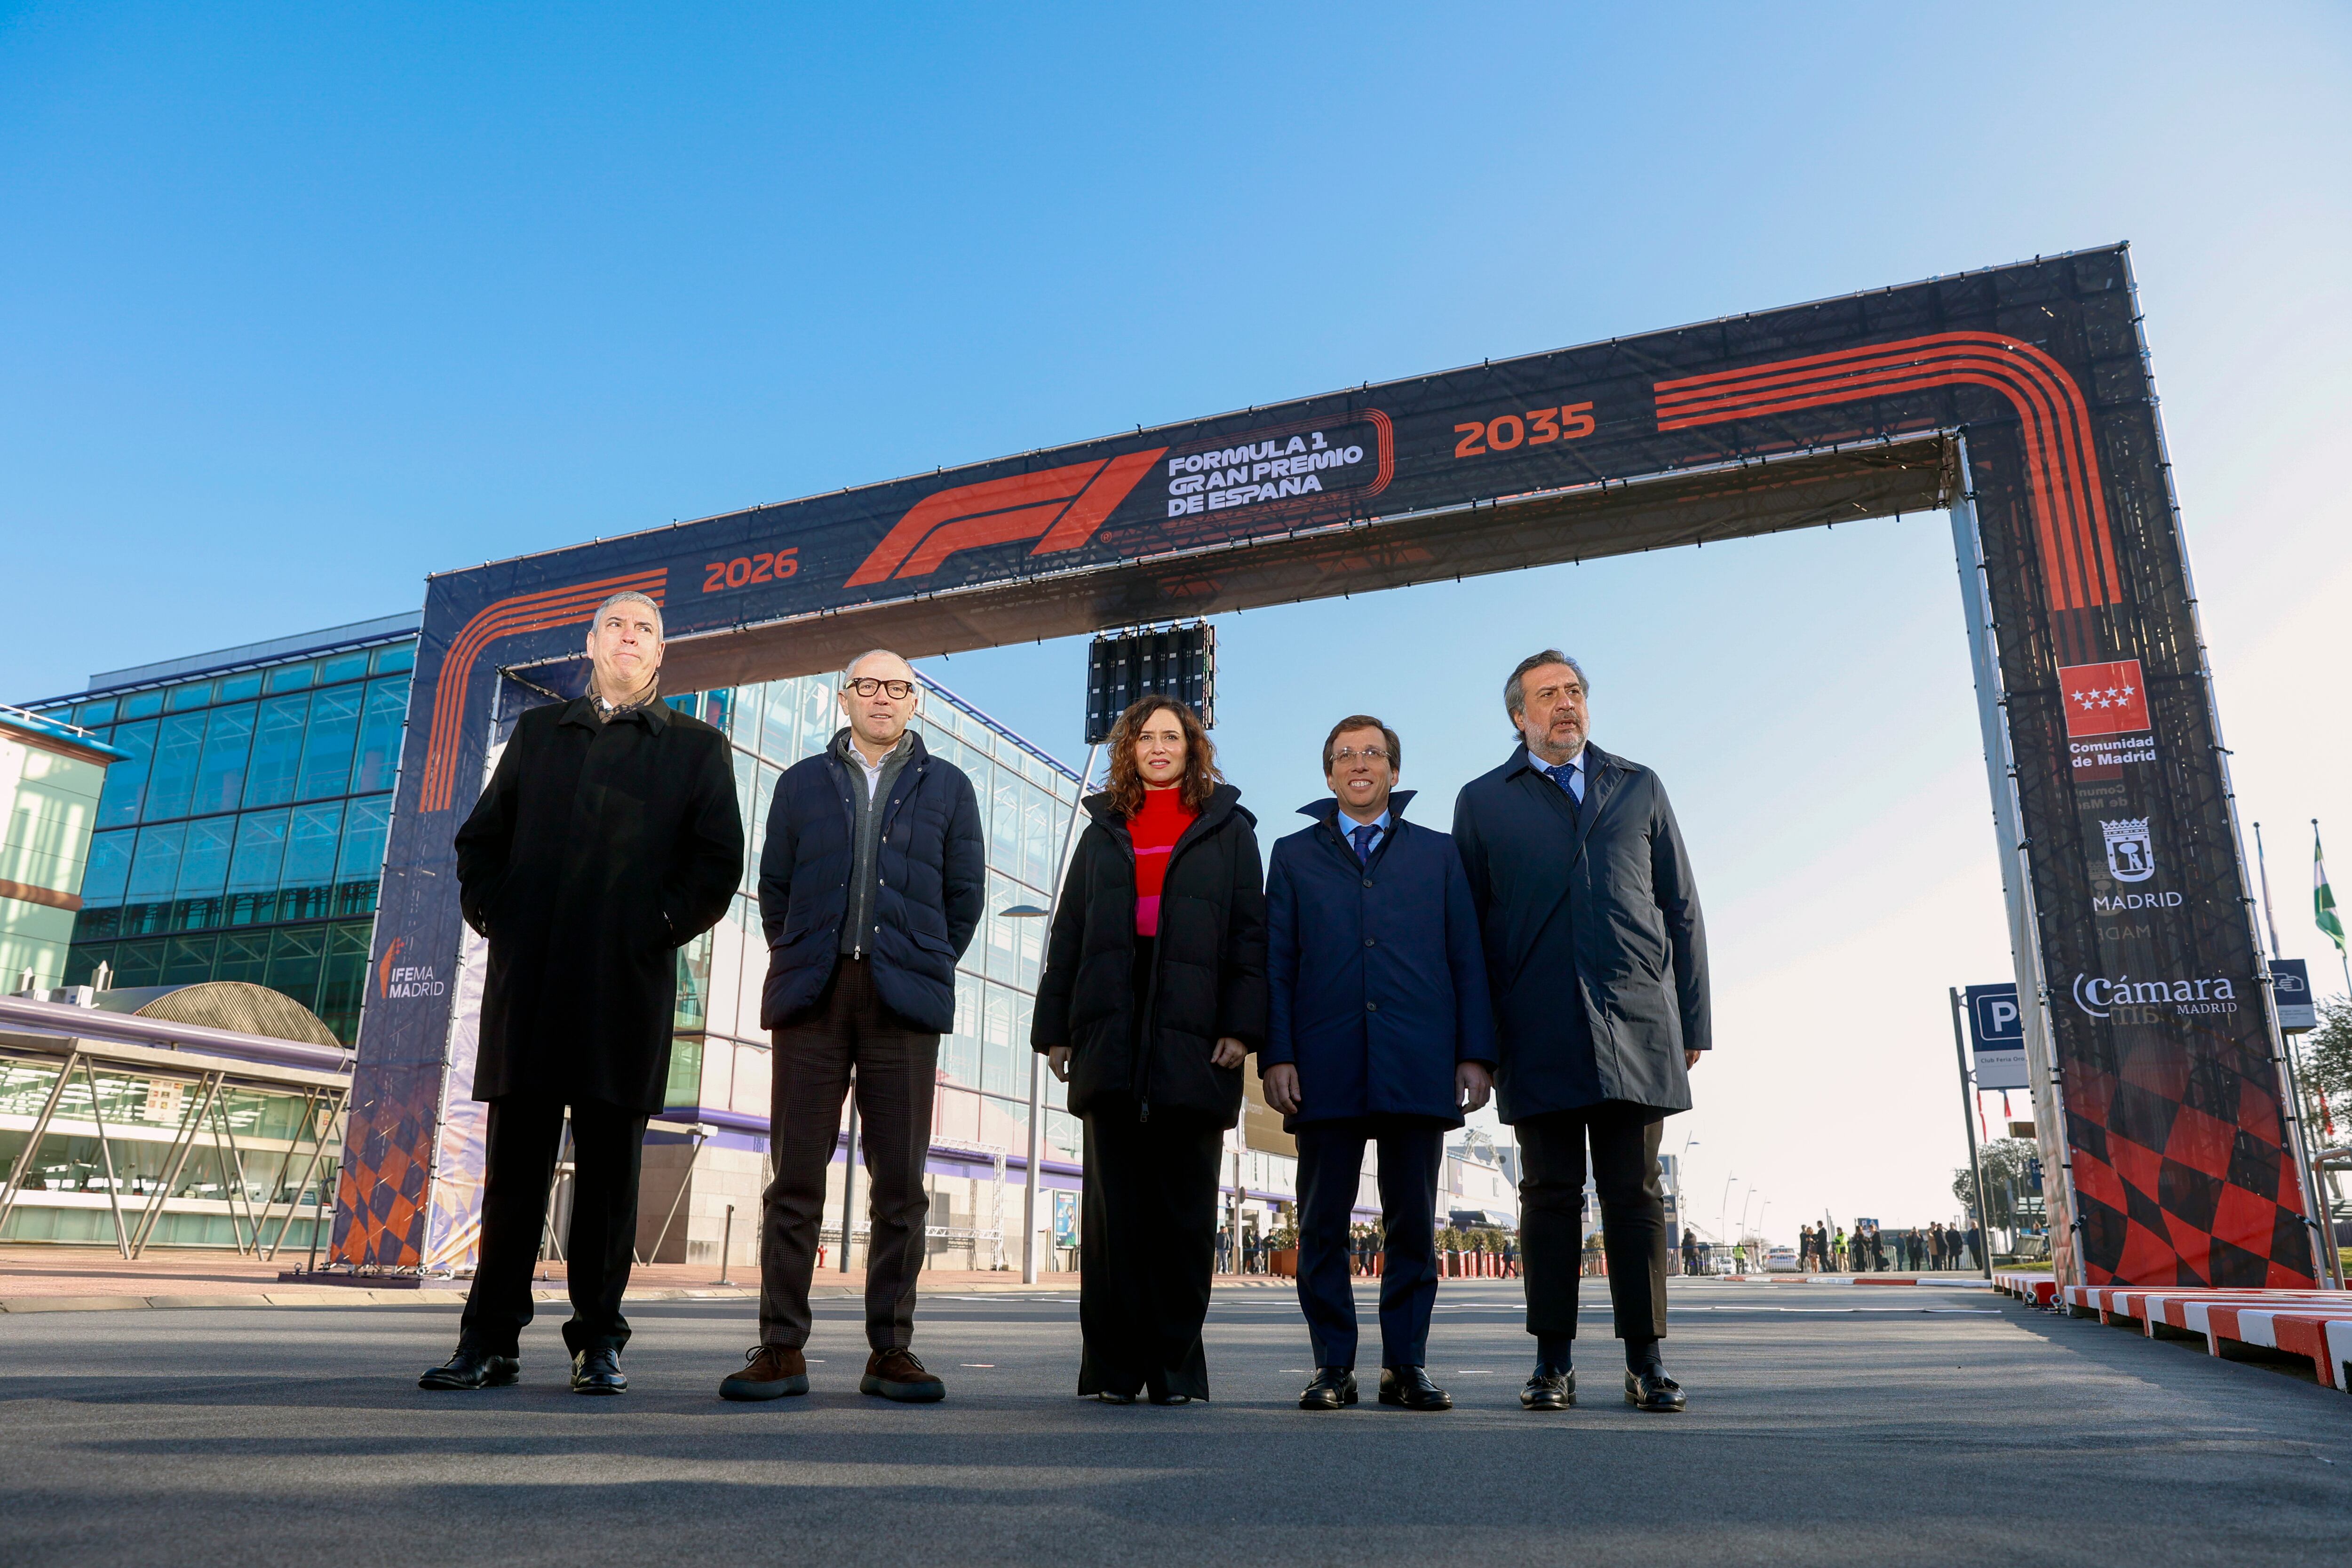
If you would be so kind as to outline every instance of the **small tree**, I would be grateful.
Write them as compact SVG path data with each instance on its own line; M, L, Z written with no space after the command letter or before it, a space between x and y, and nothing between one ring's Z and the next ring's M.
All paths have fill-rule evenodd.
M2326 1098L2332 1112L2347 1105L2347 1097L2352 1097L2352 998L2338 997L2319 1003L2320 1027L2303 1037L2300 1048L2302 1079L2305 1091Z
M1992 1141L1982 1147L1979 1157L1986 1175L1987 1201L1982 1206L1976 1202L1974 1173L1966 1167L1956 1171L1951 1191L1963 1205L1991 1227L2013 1229L2017 1217L2011 1207L2012 1194L2022 1194L2027 1189L2029 1163L2038 1157L2038 1144L2031 1140L2009 1138Z

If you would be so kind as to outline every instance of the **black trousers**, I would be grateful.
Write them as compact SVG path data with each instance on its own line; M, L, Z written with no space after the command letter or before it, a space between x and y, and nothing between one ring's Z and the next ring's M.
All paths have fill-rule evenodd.
M1368 1142L1378 1149L1377 1175L1386 1240L1380 1289L1381 1363L1386 1368L1424 1365L1428 1331L1438 1287L1433 1226L1436 1190L1444 1156L1444 1129L1433 1121L1371 1118L1306 1123L1297 1126L1299 1256L1297 1289L1317 1367L1355 1367L1359 1335L1350 1270L1349 1226Z
M531 1287L563 1125L563 1101L509 1095L488 1102L481 1235L477 1271L461 1320L461 1343L491 1354L517 1354L520 1331L535 1315ZM572 1200L564 1251L572 1315L562 1329L570 1351L625 1346L632 1332L620 1309L634 1258L645 1114L593 1100L571 1107L574 1161Z
M1628 1340L1663 1339L1666 1333L1666 1236L1658 1161L1664 1121L1656 1111L1621 1102L1604 1102L1591 1107L1523 1119L1513 1126L1523 1161L1521 1222L1528 1332L1543 1337L1573 1337L1576 1332L1587 1148L1600 1203L1616 1337Z
M853 1068L871 1226L864 1258L866 1331L870 1347L877 1351L911 1345L919 1273L925 1260L929 1197L923 1175L933 1116L939 1035L909 1026L883 1005L875 991L869 960L842 957L813 1016L773 1035L772 1107L772 1181L762 1199L761 1342L803 1349L812 1330L809 1296L831 1163Z
M1218 1225L1218 1184L1224 1131L1209 1118L1156 1109L1150 1121L1138 1121L1132 1102L1118 1100L1097 1102L1084 1119L1080 1313L1084 1346L1077 1393L1180 1394L1205 1400L1209 1394L1202 1330L1210 1300Z

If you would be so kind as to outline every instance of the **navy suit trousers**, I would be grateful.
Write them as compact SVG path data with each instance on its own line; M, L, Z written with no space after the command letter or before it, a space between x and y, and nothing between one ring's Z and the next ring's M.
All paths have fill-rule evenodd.
M1297 1124L1299 1238L1298 1293L1318 1366L1354 1367L1359 1331L1351 1283L1349 1227L1368 1142L1377 1146L1379 1186L1386 1239L1380 1294L1381 1365L1389 1367L1424 1365L1428 1331L1439 1282L1434 1245L1434 1206L1446 1130L1437 1122L1416 1119L1376 1117Z
M1523 1119L1513 1127L1523 1162L1521 1229L1528 1332L1539 1337L1572 1338L1577 1331L1588 1143L1591 1178L1599 1200L1615 1333L1620 1339L1640 1341L1665 1338L1667 1238L1658 1160L1664 1127L1663 1114L1645 1107L1612 1101Z

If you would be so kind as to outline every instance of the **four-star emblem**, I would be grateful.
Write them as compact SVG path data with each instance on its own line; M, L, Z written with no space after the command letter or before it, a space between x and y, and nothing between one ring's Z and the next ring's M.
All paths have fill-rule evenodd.
M2126 659L2063 668L2059 674L2070 735L2139 732L2150 728L2150 720L2139 662Z

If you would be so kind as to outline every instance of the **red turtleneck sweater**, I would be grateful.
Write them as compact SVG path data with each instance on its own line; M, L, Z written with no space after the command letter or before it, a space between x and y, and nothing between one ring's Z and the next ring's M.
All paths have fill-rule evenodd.
M1145 790L1142 805L1129 824L1134 847L1137 893L1135 919L1137 935L1156 938L1161 889L1172 847L1200 813L1183 804L1181 787Z

